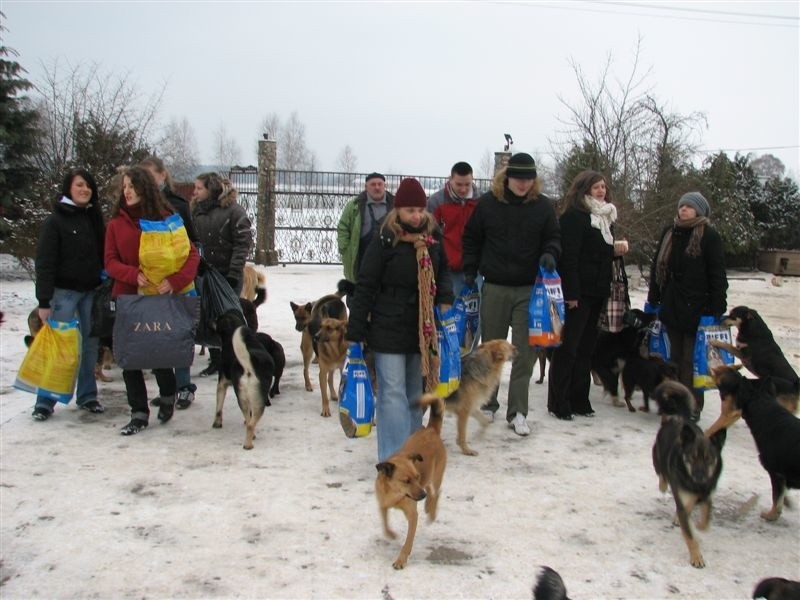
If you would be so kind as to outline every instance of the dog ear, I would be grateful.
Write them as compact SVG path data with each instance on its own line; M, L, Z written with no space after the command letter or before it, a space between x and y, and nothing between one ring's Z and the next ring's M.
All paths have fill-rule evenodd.
M292 311L296 311L299 307L299 305L298 305L292 301L290 301L290 306L292 310Z
M413 462L423 462L423 458L421 454L417 453L416 453L409 455L409 459Z
M307 302L309 303L306 303L305 307L304 307L306 311L311 312L313 307L312 303L311 302Z
M395 470L395 465L390 462L384 462L376 464L376 468L379 473L383 473L387 477L391 478Z

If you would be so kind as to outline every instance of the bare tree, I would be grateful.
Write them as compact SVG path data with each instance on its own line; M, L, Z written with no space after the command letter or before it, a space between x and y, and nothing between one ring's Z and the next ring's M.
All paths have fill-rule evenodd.
M358 165L358 160L351 146L346 144L340 151L336 161L336 166L337 170L347 173L356 173Z
M241 155L241 151L235 140L228 133L225 126L221 121L219 126L215 131L213 135L212 157L217 167L227 169L239 163Z
M186 117L179 119L173 117L165 127L163 137L156 146L157 152L164 162L175 180L184 181L192 178L199 164L197 143L194 130Z
M479 178L490 179L494 177L494 153L488 147L484 152L480 160L479 167Z
M288 170L313 170L316 162L315 154L307 148L305 134L305 126L300 120L298 114L295 110L285 122L275 113L270 113L262 119L261 126L262 132L267 134L269 138L277 141L277 168Z

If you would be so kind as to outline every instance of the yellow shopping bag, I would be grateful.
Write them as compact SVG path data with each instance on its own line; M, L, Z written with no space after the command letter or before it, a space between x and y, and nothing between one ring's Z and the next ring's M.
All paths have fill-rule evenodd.
M139 263L141 270L152 284L139 289L139 293L143 295L154 295L158 293L156 288L165 278L179 271L187 260L190 252L190 242L182 219L179 214L174 214L161 221L155 221L140 219L141 232L139 251ZM194 289L194 283L192 281L183 289L176 292L184 294Z
M75 387L80 357L80 335L77 319L67 322L61 322L48 319L35 337L18 371L14 387L67 404L73 395Z

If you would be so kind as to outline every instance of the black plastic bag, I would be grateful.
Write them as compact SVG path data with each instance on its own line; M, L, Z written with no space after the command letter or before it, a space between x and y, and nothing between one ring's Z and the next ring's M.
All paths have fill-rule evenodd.
M204 273L196 279L196 287L200 295L200 320L195 339L197 344L218 348L221 347L221 340L214 328L214 324L219 317L226 312L232 310L238 312L245 322L238 296L223 275L217 269L207 264Z
M121 295L116 300L117 312L113 332L113 352L116 363L122 368L127 370L188 367L192 364L194 355L194 338L199 318L200 304L198 297L170 294L158 295Z
M115 318L115 303L111 295L114 279L108 278L95 289L92 306L90 337L108 338L112 337Z

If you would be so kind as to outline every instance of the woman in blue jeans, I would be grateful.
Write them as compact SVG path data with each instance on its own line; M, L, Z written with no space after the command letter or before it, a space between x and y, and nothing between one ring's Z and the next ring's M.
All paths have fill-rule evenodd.
M104 409L97 399L97 389L94 371L98 349L98 338L90 337L91 325L91 311L95 288L101 283L105 229L95 181L91 174L82 169L74 169L67 174L63 182L60 196L53 206L53 211L42 224L36 252L36 292L39 316L43 322L49 319L62 322L78 319L81 336L81 353L77 384L76 397L79 408L95 413L103 413ZM52 415L56 401L43 396L37 396L32 416L35 420L45 421Z
M426 209L427 200L425 192L417 180L409 178L402 181L395 196L394 207L386 216L377 236L373 237L366 250L360 266L348 326L347 339L356 342L366 342L374 355L377 383L376 415L377 419L378 459L384 461L398 450L412 433L422 426L422 412L416 403L424 391L434 391L438 382L438 342L434 324L433 305L440 304L445 311L453 301L446 259L441 244L441 236L431 214Z

